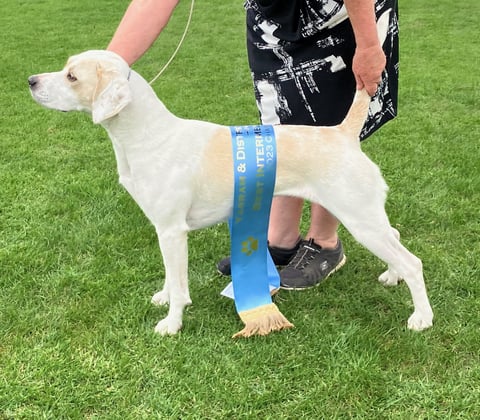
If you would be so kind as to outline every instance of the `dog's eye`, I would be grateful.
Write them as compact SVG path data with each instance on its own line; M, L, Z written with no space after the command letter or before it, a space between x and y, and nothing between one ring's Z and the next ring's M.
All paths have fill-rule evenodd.
M69 72L66 77L68 81L73 82L77 81L77 78L70 72Z

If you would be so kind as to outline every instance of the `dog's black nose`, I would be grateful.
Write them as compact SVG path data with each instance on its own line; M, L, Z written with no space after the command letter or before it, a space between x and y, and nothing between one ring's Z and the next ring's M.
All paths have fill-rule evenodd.
M34 87L37 83L38 82L38 78L35 76L30 76L28 79L28 81L30 88Z

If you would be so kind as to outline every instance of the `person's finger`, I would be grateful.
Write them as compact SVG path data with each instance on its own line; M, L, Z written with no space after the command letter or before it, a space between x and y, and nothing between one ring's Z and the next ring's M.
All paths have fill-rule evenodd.
M361 90L365 88L365 84L363 82L361 78L356 75L355 76L356 84L356 88L357 90Z
M379 84L377 83L367 83L369 84L365 84L365 88L367 92L370 96L374 96L375 94L378 89Z

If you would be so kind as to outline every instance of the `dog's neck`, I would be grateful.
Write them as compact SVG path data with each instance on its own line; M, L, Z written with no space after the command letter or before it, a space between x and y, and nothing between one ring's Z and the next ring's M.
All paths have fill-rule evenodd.
M131 129L132 121L141 121L143 125L143 130L147 133L154 119L158 129L159 118L166 132L170 131L178 118L168 110L162 102L161 102L152 88L145 79L132 69L127 76L131 86L132 100L123 110L113 117L102 122L101 125L108 131L110 135L116 138L124 138L121 133ZM157 138L160 134L162 133L157 133Z

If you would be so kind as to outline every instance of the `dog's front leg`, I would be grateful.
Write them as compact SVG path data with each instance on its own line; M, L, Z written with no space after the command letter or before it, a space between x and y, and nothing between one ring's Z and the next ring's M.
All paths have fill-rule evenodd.
M182 326L183 311L185 306L191 304L188 285L188 255L187 232L163 232L158 228L156 228L165 269L165 282L163 290L155 294L152 299L153 303L159 305L169 304L169 311L167 317L160 321L154 330L161 335L174 334L178 332Z

